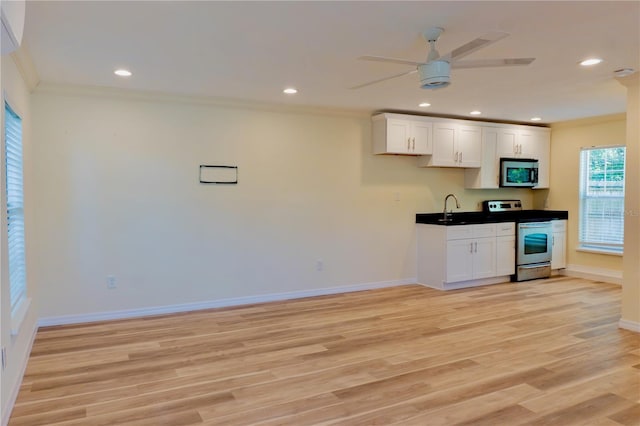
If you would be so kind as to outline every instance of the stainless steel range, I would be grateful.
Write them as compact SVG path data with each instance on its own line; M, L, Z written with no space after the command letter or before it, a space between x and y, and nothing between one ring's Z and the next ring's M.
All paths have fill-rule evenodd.
M512 213L517 224L516 265L516 273L512 279L516 281L522 281L549 277L551 273L552 233L551 221L546 220L540 221L533 219L522 220L516 213L522 211L522 204L520 200L490 200L483 203L484 210L490 213L505 214Z

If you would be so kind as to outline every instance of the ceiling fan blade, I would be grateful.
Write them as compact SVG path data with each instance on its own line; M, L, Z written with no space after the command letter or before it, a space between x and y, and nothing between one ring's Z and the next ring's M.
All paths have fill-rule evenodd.
M449 53L444 55L439 58L448 61L455 61L464 57L480 49L488 46L510 35L509 33L499 32L492 32L486 34L467 43L455 49Z
M374 61L381 62L396 63L401 64L417 66L423 64L423 62L417 62L408 60L393 58L384 57L376 56L362 56L357 58L360 60Z
M415 69L410 71L397 74L379 79L362 84L348 88L351 89L357 89L371 85L388 80L395 78L400 77L407 75L412 74L417 72L417 69Z
M533 62L536 58L506 58L502 59L482 59L478 60L458 61L452 63L451 67L456 69L473 68L493 67L516 66L523 66L528 65Z

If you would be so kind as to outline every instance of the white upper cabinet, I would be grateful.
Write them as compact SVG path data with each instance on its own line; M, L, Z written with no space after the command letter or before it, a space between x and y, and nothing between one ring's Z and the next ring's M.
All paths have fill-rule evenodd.
M373 117L372 131L374 154L393 154L416 155L427 155L432 153L432 123L418 118L410 119L405 118L401 115L393 114L381 114Z
M465 169L465 188L499 188L499 160L496 153L497 148L498 128L492 127L482 127L481 132L481 168Z
M482 164L482 156L481 127L477 126L464 126L460 125L458 129L458 147L459 151L458 162L460 167L472 167L479 168Z
M499 158L524 158L521 154L522 147L518 135L518 130L509 128L499 128L497 134L497 154Z
M433 152L432 157L422 159L426 161L426 164L421 160L421 166L434 166L457 167L456 124L449 124L435 123L433 131L434 138L433 145Z
M418 167L449 167L465 169L465 188L490 189L499 188L500 158L511 158L534 159L538 160L538 184L533 189L549 188L550 132L549 128L501 123L481 122L459 119L451 119L390 113L382 113L372 117L372 134L374 154L398 154L419 156Z
M538 184L532 189L543 189L549 187L550 136L549 129L537 128L528 129L523 126L514 126L504 125L503 127L483 128L483 152L481 172L465 171L465 188L499 188L500 158L511 158L534 159L538 160Z
M520 158L527 159L531 158L540 160L544 158L548 159L548 153L550 145L550 134L548 129L540 128L525 129L519 127L515 128L498 128L497 151L499 158Z
M482 162L482 153L481 130L480 126L463 125L453 122L449 122L439 123L437 122L433 124L433 152L431 157L424 157L419 160L419 167L448 167L477 168L481 166Z
M532 158L539 160L538 177L538 183L533 189L545 189L549 188L550 143L550 132L548 131L537 131L531 132L527 139L529 147L528 151Z

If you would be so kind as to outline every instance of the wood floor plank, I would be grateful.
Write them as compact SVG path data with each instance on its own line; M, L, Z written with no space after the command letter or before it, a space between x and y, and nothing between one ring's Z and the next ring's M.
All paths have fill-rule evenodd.
M443 292L416 285L143 318L40 328L9 424L14 425L287 425L490 425L640 425L640 335L618 328L621 287L568 276Z
M469 422L479 417L490 418L496 418L496 412L515 406L521 401L529 397L538 395L540 391L526 384L520 384L508 388L499 390L495 392L481 394L476 397L471 398L433 410L424 411L417 415L409 418L405 420L406 423L419 424L427 424L430 426L446 426L456 424Z
M639 422L640 418L640 404L636 404L634 405L623 409L619 411L612 414L608 415L608 418L623 425L628 426L637 426Z
M532 426L545 425L562 425L583 424L592 419L596 419L602 417L635 407L632 402L611 393L605 393L563 409L546 415L527 423Z

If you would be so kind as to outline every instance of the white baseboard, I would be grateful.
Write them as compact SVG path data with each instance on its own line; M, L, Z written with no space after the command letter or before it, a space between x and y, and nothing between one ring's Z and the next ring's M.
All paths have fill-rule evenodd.
M582 265L568 264L566 269L561 272L564 275L604 282L621 285L623 281L622 271L602 268L598 268Z
M510 276L506 275L508 276L503 276L472 280L453 283L444 284L440 287L428 284L422 283L418 283L418 284L431 288L438 290L444 291L483 286L497 284L510 283Z
M14 382L10 389L9 397L7 400L6 407L3 408L1 423L4 426L8 425L9 420L19 392L26 369L35 338L37 333L38 327L36 326L32 331L26 353L27 355L21 361L20 372L18 376L19 379Z
M306 290L282 293L275 293L262 295L223 299L200 302L163 306L126 310L48 317L40 318L38 322L39 327L58 325L72 324L101 321L167 314L208 309L252 304L293 299L375 289L416 283L416 277L398 280L367 283L335 287Z
M622 319L620 319L618 324L620 328L640 333L640 322L636 322Z

